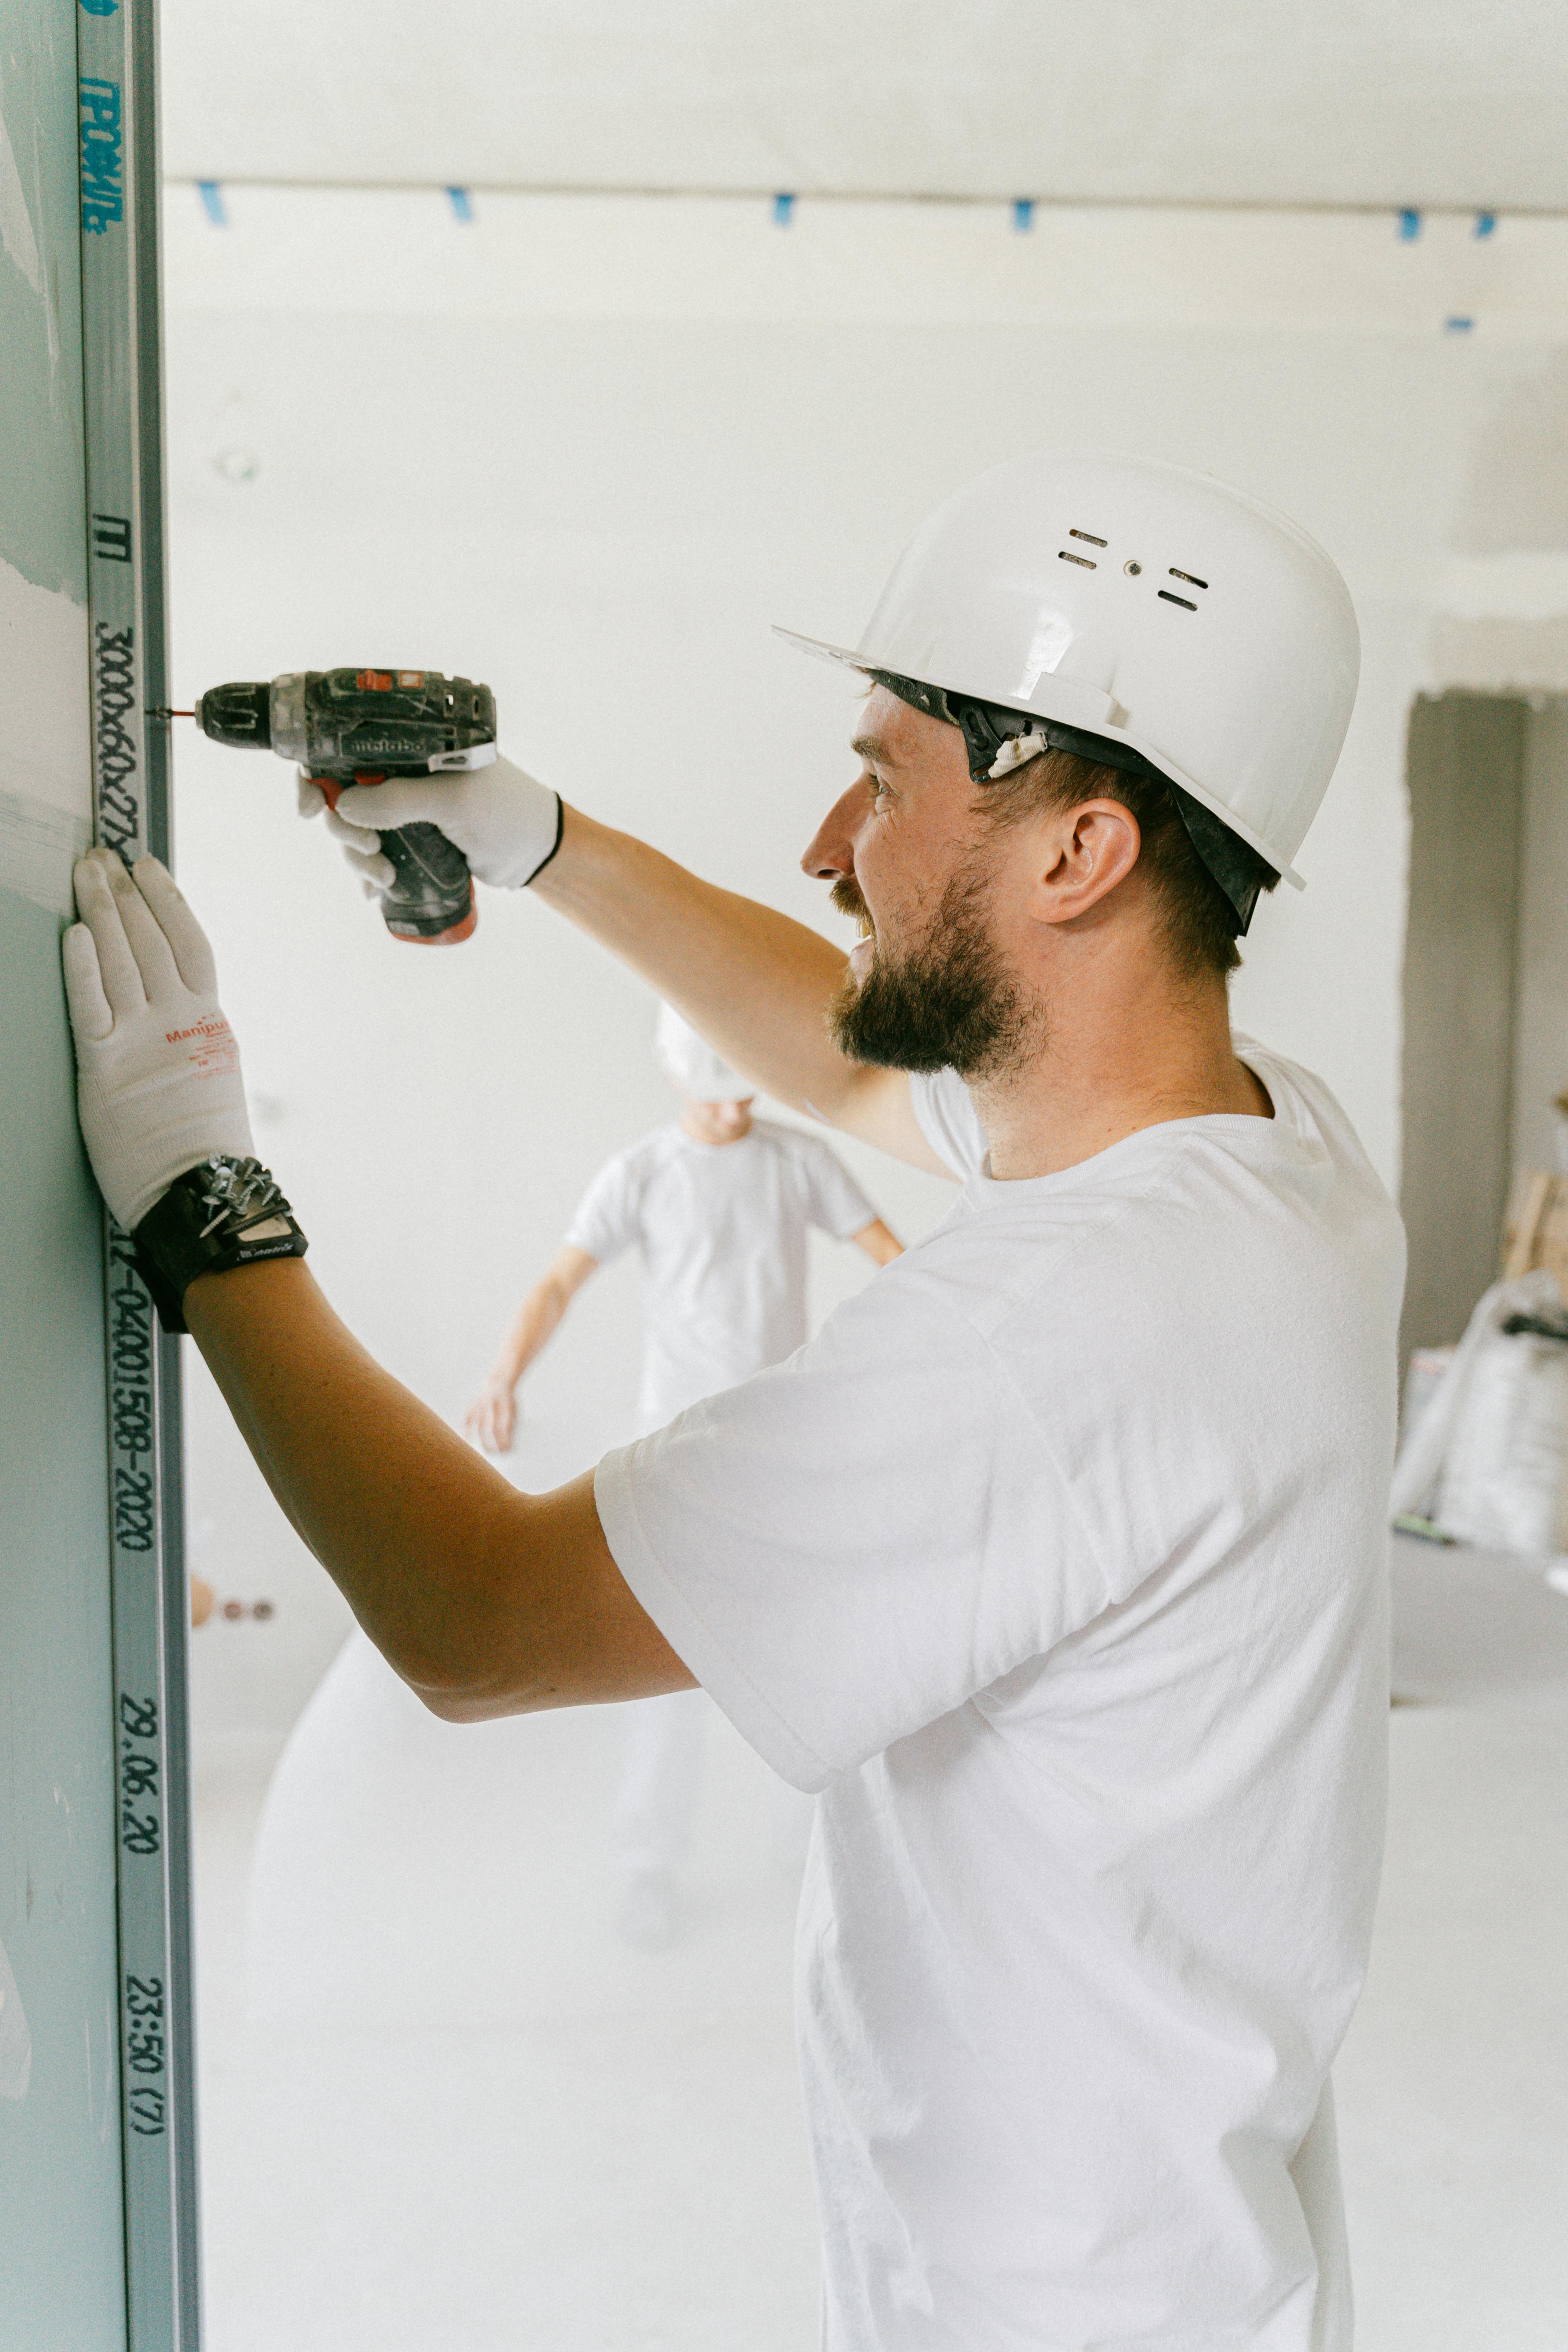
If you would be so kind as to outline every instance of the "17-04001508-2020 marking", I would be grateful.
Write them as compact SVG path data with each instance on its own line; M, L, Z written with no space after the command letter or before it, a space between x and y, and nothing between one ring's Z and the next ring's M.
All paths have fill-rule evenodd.
M153 1322L151 1300L137 1274L133 1244L116 1231L110 1242L110 1260L115 1277L110 1290L110 1348L111 1380L111 1433L114 1456L112 1486L113 1539L127 1552L148 1553L154 1548L156 1497L153 1466L154 1422L153 1381Z

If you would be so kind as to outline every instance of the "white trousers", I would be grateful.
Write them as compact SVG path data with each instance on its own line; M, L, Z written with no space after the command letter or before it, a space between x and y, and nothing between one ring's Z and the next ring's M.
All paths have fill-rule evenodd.
M622 1710L625 1718L621 1777L611 1817L615 1865L623 1885L646 1877L675 1878L686 1866L701 1792L702 1770L714 1703L700 1688L627 1703ZM773 1790L766 1833L776 1867L797 1875L804 1864L815 1809L814 1801L780 1780Z
M702 1763L712 1703L700 1688L626 1703L621 1777L611 1820L616 1864L623 1881L678 1875L687 1860L700 1793Z

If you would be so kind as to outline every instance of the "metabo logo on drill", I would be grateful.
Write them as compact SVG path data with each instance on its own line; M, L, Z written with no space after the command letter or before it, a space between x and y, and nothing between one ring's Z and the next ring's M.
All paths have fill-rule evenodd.
M122 150L123 124L120 85L108 79L82 78L79 83L81 212L83 229L95 235L123 220Z

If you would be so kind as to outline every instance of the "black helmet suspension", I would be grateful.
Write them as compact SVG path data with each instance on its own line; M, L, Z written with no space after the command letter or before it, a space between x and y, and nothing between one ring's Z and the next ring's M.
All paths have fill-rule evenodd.
M1047 746L1122 772L1164 783L1170 791L1194 852L1225 897L1235 915L1234 936L1246 936L1258 898L1273 868L1212 813L1138 751L1099 734L881 670L870 669L865 674L910 707L958 729L965 741L971 775L977 783L993 781L991 771L1005 743L1027 733L1041 737Z

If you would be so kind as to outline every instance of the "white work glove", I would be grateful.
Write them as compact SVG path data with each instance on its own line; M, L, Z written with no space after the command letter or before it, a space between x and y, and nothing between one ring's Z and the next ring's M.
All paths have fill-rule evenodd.
M79 922L66 932L62 950L68 1011L77 1051L79 1118L95 1177L116 1221L132 1232L178 1176L212 1154L254 1157L237 1042L217 1001L214 957L205 933L163 864L144 856L129 873L118 855L100 846L79 860L73 873Z
M549 862L559 844L562 815L560 796L500 756L481 769L420 778L394 778L378 786L348 786L327 815L328 828L343 845L348 860L360 875L369 896L390 889L395 878L391 862L380 854L380 834L420 821L434 824L464 854L476 878L504 890L523 887ZM302 770L298 776L300 814L311 818L328 808L322 789Z

